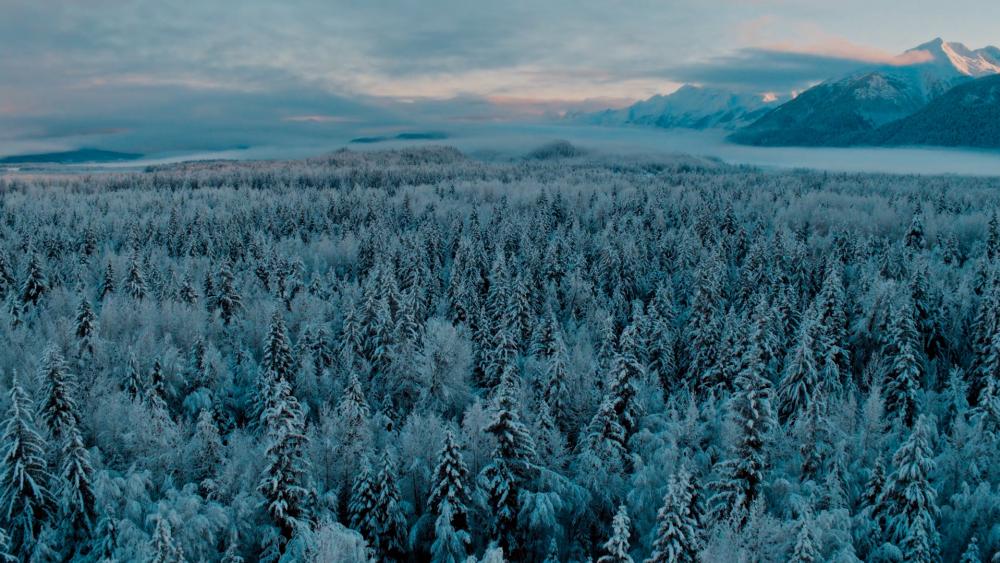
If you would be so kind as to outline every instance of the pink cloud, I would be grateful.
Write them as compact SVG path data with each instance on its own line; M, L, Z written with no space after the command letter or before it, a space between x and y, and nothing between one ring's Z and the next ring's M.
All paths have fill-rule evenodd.
M282 121L288 122L307 123L344 123L357 122L356 118L332 115L296 115L283 118Z

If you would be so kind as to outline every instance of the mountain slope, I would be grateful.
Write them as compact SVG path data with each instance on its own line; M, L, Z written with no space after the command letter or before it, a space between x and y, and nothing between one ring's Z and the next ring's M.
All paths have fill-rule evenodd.
M923 108L912 115L884 126L873 132L864 139L865 144L884 145L918 145L965 146L987 148L1000 148L1000 75L993 75L971 81L956 87L930 102Z
M680 128L703 129L714 128L735 129L750 123L777 105L778 100L758 94L737 93L724 90L685 85L669 95L657 95L626 108L592 113L571 115L567 117L579 122L596 125L637 125L667 128Z
M850 144L862 133L870 131L879 125L909 114L923 106L924 98L907 82L894 75L872 72L831 83L821 84L804 92L794 99L778 107L749 126L729 137L734 141L746 144L775 146L792 145L809 146Z
M994 47L972 50L959 43L949 43L936 39L908 51L898 58L898 64L866 69L836 80L827 81L808 90L731 136L732 140L745 144L778 146L787 145L819 146L824 145L846 145L864 141L869 133L886 124L913 114L934 99L960 84L978 77L1000 73L1000 51Z

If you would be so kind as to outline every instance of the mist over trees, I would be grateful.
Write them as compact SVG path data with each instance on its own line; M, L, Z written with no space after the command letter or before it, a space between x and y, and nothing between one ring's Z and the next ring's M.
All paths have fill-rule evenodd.
M0 561L426 561L637 562L750 561L997 562L1000 549L1000 198L995 179L763 171L686 158L619 158L559 149L508 162L478 162L448 148L335 154L294 162L207 162L151 168L141 173L0 177L0 391Z

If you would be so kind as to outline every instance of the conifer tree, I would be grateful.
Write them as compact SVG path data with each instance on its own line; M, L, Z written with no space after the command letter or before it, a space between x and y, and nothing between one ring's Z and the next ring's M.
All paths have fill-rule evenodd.
M628 453L626 432L619 420L620 418L615 408L616 402L613 397L609 396L603 401L586 429L586 451L599 461L603 471L617 473L625 473L628 463Z
M815 339L817 368L821 379L828 388L832 385L843 385L849 372L849 357L846 347L846 336L847 324L844 289L841 274L841 265L839 261L831 259L827 266L827 273L820 292L816 297L810 311L817 328L817 335Z
M137 300L141 300L148 294L148 289L143 271L137 256L133 255L129 267L124 284L124 293L133 299Z
M565 344L561 336L557 334L553 341L553 352L546 362L544 377L543 397L552 416L562 431L568 431L571 417L570 406L568 405L569 393L567 386L568 372L568 355Z
M89 555L96 561L100 563L108 563L115 560L115 552L117 548L119 532L117 521L108 509L103 510L100 518L97 522L95 531L92 535L92 547Z
M104 301L109 296L115 293L116 282L115 280L114 271L111 262L109 261L105 269L104 276L99 295L99 300Z
M350 526L359 532L369 545L374 545L377 540L378 528L375 518L376 486L371 465L366 455L360 465L360 469L353 481L348 507Z
M744 525L753 504L760 495L764 484L764 471L767 465L766 436L773 423L770 400L771 392L769 380L751 371L742 373L737 381L737 389L730 401L729 409L738 436L731 450L729 458L721 464L720 479L714 485L716 492L712 499L716 519L735 517L738 524Z
M915 250L922 250L926 244L926 239L924 233L924 229L922 217L922 213L918 209L912 217L910 227L905 237L905 243L908 248Z
M719 352L718 347L722 334L722 322L723 298L721 288L721 279L724 266L721 256L723 251L721 246L710 257L706 257L699 266L697 276L694 296L688 323L687 337L689 360L687 370L689 380L693 382L702 393L706 393L718 383L717 378Z
M535 456L533 440L521 421L514 402L514 376L508 371L504 375L497 391L494 420L484 429L496 438L496 446L491 461L482 471L479 477L479 485L484 491L492 517L490 537L512 557L516 557L521 549L517 534L518 515L520 511L520 494L527 487L535 469L533 461Z
M292 356L292 351L281 312L276 310L273 314L266 339L262 367L267 378L272 382L280 380L287 381L290 385L294 385L294 369L295 363Z
M611 536L603 546L606 553L596 561L598 563L634 563L629 553L630 520L625 505L621 504L613 519Z
M972 536L965 551L963 553L959 563L982 563L980 551L978 544L977 536Z
M820 560L821 556L817 542L816 533L814 529L811 514L808 511L800 517L796 539L789 563L815 563Z
M918 412L922 372L917 350L916 333L908 299L903 306L894 309L892 327L892 339L886 347L885 354L889 359L890 365L885 377L884 385L886 410L889 414L900 417L906 426L912 426Z
M801 325L799 340L792 355L788 357L785 369L777 391L778 411L779 420L784 423L791 421L800 413L805 412L810 406L817 392L819 385L819 378L816 368L814 333L812 321L808 320Z
M306 439L303 416L298 402L292 394L287 381L279 379L270 390L266 409L263 415L267 442L264 471L258 489L265 499L264 508L278 529L283 540L278 549L282 553L298 530L311 522L309 507L313 495L308 487L308 463L304 456Z
M443 510L443 505L447 502L452 520L448 525L456 532L468 531L468 508L470 497L467 487L469 471L465 463L458 445L452 432L448 432L445 437L445 442L438 456L438 461L433 474L433 487L427 502L430 511L440 516Z
M184 278L178 291L178 298L181 302L189 305L193 305L197 303L198 296L193 284L193 282L190 276L186 275Z
M10 404L0 449L3 457L0 463L0 522L11 534L12 549L13 553L29 553L45 524L53 513L54 501L48 487L51 481L45 457L45 442L33 427L32 406L29 397L15 377L10 392Z
M4 528L0 528L0 563L18 563L18 559L12 550L11 541L10 537Z
M68 526L67 535L77 542L84 542L88 537L96 521L96 498L93 485L93 469L90 462L90 454L84 446L82 437L77 427L73 426L68 429L63 443L59 490L58 489L59 511L62 521Z
M914 426L910 435L893 456L894 471L889 478L880 500L880 513L884 514L886 525L886 540L896 545L909 557L917 557L916 561L931 561L937 556L938 536L935 523L938 513L935 490L929 479L935 465L928 435L928 423L922 416Z
M43 401L40 407L40 417L51 438L57 443L61 443L68 430L78 427L80 414L75 399L76 388L75 379L69 371L61 354L56 346L50 346L46 351L43 358L39 379L43 385Z
M616 356L612 364L611 384L607 394L612 398L619 423L625 432L626 438L630 437L638 428L641 409L638 398L638 384L643 376L643 367L637 356L640 345L637 332L638 328L634 324L629 326L621 333L619 346L620 351Z
M376 536L375 547L382 560L389 561L400 561L405 557L404 548L406 533L406 524L399 500L400 495L397 483L393 464L388 452L384 452L380 463L381 467L374 483L374 504L372 508L372 512L376 527Z
M696 563L700 546L701 516L695 489L691 475L685 469L681 469L670 479L663 503L657 514L655 534L652 553L645 563Z
M167 403L168 395L165 378L160 360L156 358L150 376L150 384L147 398L154 412L164 414L168 413L168 405Z
M21 285L20 292L20 302L24 305L28 305L37 306L44 294L48 292L49 288L49 282L43 270L37 254L32 254L27 267L26 276Z
M150 543L150 563L184 563L186 560L184 556L182 547L174 540L171 527L166 518L161 517L157 517L154 531Z
M431 548L431 562L436 563L464 563L468 558L468 549L472 539L466 530L456 530L453 526L453 518L451 505L445 501L435 522L435 538Z
M212 295L213 303L213 309L218 311L224 325L228 326L242 306L242 300L234 285L234 276L227 262L222 264L218 276L219 281L217 292Z
M660 283L649 306L648 321L650 326L649 331L649 369L659 383L665 397L673 388L675 384L677 366L676 349L677 337L675 331L676 314L672 289L670 283Z
M79 347L80 353L94 354L93 341L96 329L95 325L96 317L88 300L83 296L77 309L74 333L79 342Z
M0 299L5 299L9 296L16 295L18 290L16 281L14 277L7 253L0 248Z
M137 401L142 399L144 395L144 388L142 376L137 360L134 354L130 353L128 365L125 374L125 378L122 385L123 390L131 401Z

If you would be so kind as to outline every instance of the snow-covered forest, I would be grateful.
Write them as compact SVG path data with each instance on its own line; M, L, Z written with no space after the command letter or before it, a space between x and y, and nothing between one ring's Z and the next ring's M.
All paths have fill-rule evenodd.
M588 156L556 147L519 161L479 162L447 148L337 153L309 161L182 164L135 172L0 178L0 386L4 416L0 447L0 561L368 561L693 562L768 561L984 562L1000 560L1000 193L996 179L760 171L692 159Z

